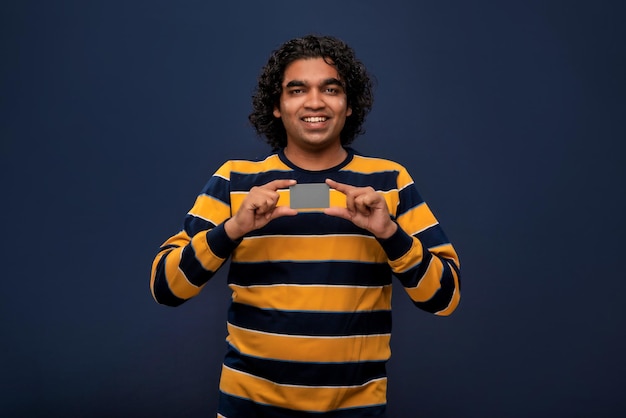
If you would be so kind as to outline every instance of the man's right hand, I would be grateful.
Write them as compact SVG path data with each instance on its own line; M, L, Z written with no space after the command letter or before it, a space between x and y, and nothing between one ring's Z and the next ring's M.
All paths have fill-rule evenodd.
M231 240L236 240L242 237L249 232L261 228L266 225L272 220L284 216L293 216L299 212L286 206L276 206L279 198L278 190L287 188L297 183L295 180L275 180L261 186L256 186L251 189L245 198L236 214L224 224L225 231Z

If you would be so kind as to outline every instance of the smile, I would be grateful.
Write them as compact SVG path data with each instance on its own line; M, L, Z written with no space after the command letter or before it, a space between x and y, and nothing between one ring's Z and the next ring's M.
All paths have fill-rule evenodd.
M302 120L306 122L313 123L325 122L328 118L326 117L306 117L302 119Z

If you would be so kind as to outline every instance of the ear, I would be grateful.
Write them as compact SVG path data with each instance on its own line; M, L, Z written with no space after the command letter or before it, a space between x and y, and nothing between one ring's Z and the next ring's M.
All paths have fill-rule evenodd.
M346 116L346 117L351 116L352 112L352 111L351 107L347 107Z
M275 106L273 112L273 114L276 118L280 118L281 116L280 109L276 106Z

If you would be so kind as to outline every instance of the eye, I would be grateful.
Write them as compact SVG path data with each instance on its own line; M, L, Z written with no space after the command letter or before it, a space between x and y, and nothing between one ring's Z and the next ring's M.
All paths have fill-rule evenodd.
M338 94L340 92L338 88L336 87L327 87L325 90L325 92L329 94L334 95Z
M289 90L289 94L292 95L298 95L303 93L304 91L305 90L298 88L293 89Z

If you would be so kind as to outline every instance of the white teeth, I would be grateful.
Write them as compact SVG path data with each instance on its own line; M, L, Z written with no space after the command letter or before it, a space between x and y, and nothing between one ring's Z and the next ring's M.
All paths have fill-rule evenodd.
M314 123L318 122L322 122L326 121L327 118L325 117L306 117L302 119L306 122Z

